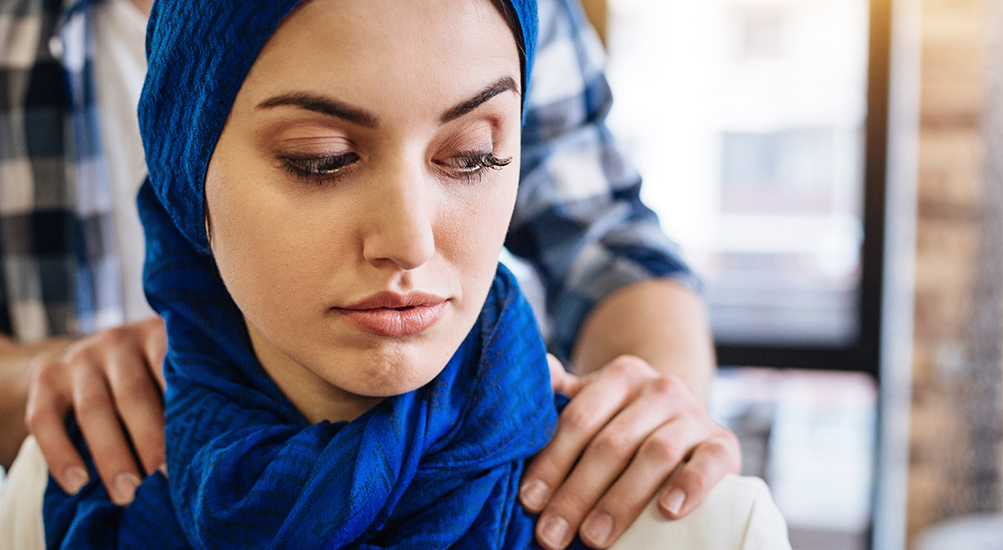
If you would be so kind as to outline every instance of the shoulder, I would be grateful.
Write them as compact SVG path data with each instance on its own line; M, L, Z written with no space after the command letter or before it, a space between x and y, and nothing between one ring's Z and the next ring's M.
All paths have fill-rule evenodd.
M45 543L42 516L43 498L48 480L48 472L43 455L34 437L29 436L25 441L8 475L0 495L0 550L29 550L45 548Z
M761 479L729 475L714 488L703 503L684 518L677 520L666 520L659 513L654 499L642 514L610 550L680 548L703 548L709 550L790 550L786 523L773 501L765 484Z

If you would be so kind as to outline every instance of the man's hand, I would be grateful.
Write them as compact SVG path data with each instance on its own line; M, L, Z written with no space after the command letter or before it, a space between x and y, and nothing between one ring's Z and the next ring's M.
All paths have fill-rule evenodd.
M24 439L28 434L24 421L24 417L29 384L34 365L40 361L60 353L72 341L66 338L53 338L28 344L20 343L0 333L0 465L8 469L17 455Z
M164 384L162 365L166 350L166 333L162 319L156 317L95 334L69 345L62 354L39 363L34 370L29 392L26 420L28 427L39 443L52 475L66 492L74 494L90 480L85 465L66 432L65 421L71 408L84 435L102 481L114 502L121 505L131 502L142 477L157 469L164 468L165 456L164 413L162 399ZM136 465L130 444L142 463Z
M554 437L527 467L520 490L520 499L527 511L542 512L536 528L537 540L548 550L564 549L578 532L585 543L596 548L607 548L636 518L658 492L658 508L669 519L681 517L698 505L725 474L740 471L739 442L733 433L713 422L700 402L677 376L662 376L642 360L628 355L619 357L600 370L580 378L568 373L552 355L550 365L553 389L573 398L560 416Z

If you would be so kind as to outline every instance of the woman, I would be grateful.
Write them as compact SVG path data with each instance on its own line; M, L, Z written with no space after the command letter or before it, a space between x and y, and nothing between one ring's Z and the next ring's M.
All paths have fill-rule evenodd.
M207 15L199 2L159 2L149 32L150 71L140 112L151 178L139 196L148 242L146 286L151 303L167 321L170 346L166 366L170 482L159 472L146 479L129 508L117 509L96 483L70 498L53 485L46 496L47 541L50 547L308 547L373 546L519 548L532 544L533 519L514 501L523 460L545 444L556 418L543 351L531 313L497 260L516 195L522 96L533 60L533 4L314 0L307 2L216 2Z

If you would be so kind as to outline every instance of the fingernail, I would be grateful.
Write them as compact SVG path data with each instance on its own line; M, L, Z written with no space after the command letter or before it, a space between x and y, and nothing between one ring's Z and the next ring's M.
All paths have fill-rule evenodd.
M538 511L545 505L549 490L548 486L540 480L534 480L523 484L520 490L520 495L523 505L532 509Z
M163 465L162 463L158 469L158 471L166 478L168 475L167 466L165 462Z
M141 482L134 474L128 473L118 474L115 480L115 488L116 498L112 499L118 504L123 506L131 503L134 498L136 490Z
M569 527L568 523L563 518L557 517L551 517L544 520L541 526L541 537L545 543L552 547L558 547L563 548Z
M79 466L72 466L64 469L64 479L67 485L68 493L73 496L89 482L89 476L86 470Z
M582 530L590 540L590 542L601 545L605 544L611 535L613 528L613 519L609 514L603 513L599 513L588 519Z
M685 501L686 497L685 493L681 489L677 488L671 491L667 496L663 497L661 504L668 512L674 515L678 515Z

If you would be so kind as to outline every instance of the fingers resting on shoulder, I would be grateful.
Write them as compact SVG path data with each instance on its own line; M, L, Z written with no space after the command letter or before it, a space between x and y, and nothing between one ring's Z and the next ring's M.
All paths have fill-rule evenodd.
M565 548L577 533L587 545L601 549L610 546L637 517L656 494L659 511L668 519L680 518L695 508L727 473L740 471L740 451L736 435L711 420L704 406L678 377L661 375L641 359L623 355L600 370L579 378L565 372L556 359L551 359L551 376L555 392L569 387L571 401L560 415L554 437L528 465L520 489L520 500L527 510L540 513L536 532L539 543L549 550Z
M113 501L122 505L130 503L142 477L164 466L165 458L162 362L166 352L166 333L162 319L155 317L88 336L68 346L62 354L42 361L35 367L29 390L26 423L40 445L52 475L64 490L73 495L89 481L90 476L66 429L66 419L72 412L87 444L99 475ZM140 462L134 460L133 449Z
M553 388L573 398L560 416L554 437L528 466L520 490L520 500L530 512L541 512L536 536L544 547L552 550L567 547L577 532L588 545L601 548L611 545L657 493L659 509L668 518L682 517L696 507L723 476L740 468L739 446L734 434L711 421L704 407L679 378L661 375L637 357L623 356L596 372L581 378L566 372L556 359L549 358ZM66 430L65 420L72 411L93 456L97 472L116 504L130 503L143 476L165 466L162 362L166 351L166 333L161 319L153 318L89 336L67 347L63 354L38 362L30 387L26 422L38 441L54 478L66 492L74 493L89 481L89 474Z

